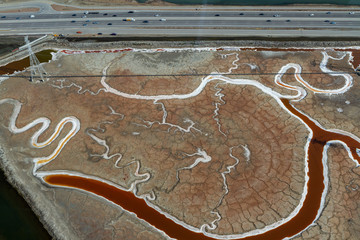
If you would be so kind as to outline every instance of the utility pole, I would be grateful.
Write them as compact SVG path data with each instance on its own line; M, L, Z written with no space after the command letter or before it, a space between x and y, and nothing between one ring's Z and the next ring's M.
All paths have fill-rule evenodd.
M28 38L28 36L25 36L25 39L26 45L28 49L30 62L30 69L31 73L29 81L32 82L38 78L40 82L44 82L45 81L44 76L48 75L47 74L45 70L40 63L40 62L34 53L31 48L31 44ZM46 80L48 80L47 77Z

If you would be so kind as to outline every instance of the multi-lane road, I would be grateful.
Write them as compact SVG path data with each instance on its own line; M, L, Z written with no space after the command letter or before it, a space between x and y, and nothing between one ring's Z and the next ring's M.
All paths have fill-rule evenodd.
M200 9L168 10L149 10L144 9L138 10L85 10L57 12L53 11L42 11L35 13L0 13L0 35L19 34L56 34L85 35L89 34L107 36L111 34L118 36L178 36L185 37L208 36L219 37L226 36L230 37L235 36L241 37L248 36L295 37L301 36L318 37L360 37L360 10L335 10L331 11L321 10L281 10L277 11L271 10L258 11L254 10L233 10L229 9L218 11L214 9Z

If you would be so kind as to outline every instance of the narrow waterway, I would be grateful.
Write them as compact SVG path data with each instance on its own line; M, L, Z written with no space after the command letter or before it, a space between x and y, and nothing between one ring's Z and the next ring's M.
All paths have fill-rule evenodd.
M360 158L356 151L360 147L360 143L349 136L325 130L316 125L311 119L294 108L287 99L281 99L281 101L290 112L301 119L313 132L313 136L308 147L308 159L305 160L308 162L308 192L301 208L297 215L287 222L274 229L258 235L241 238L247 240L280 239L293 236L299 233L305 229L316 220L321 204L323 193L325 188L324 181L323 151L326 144L330 141L336 140L344 142L349 148L355 160L360 162ZM179 225L154 209L148 206L144 200L136 197L133 193L122 190L104 182L79 176L73 176L65 174L51 174L44 177L44 181L51 185L69 187L83 190L93 193L106 199L120 206L128 211L135 213L138 217L146 221L158 229L163 231L170 237L180 240L196 239L203 240L215 239L202 234L193 232Z
M296 212L281 223L257 235L252 236L242 235L244 237L236 239L258 240L265 239L280 239L293 236L301 232L314 222L318 218L323 206L322 205L326 191L327 171L323 164L326 162L326 151L323 150L328 146L329 141L340 141L346 145L354 160L359 164L360 158L356 150L360 149L360 144L351 134L341 133L326 130L317 125L313 120L299 111L291 104L289 99L279 99L278 95L270 92L257 82L245 79L238 81L233 79L221 78L217 78L229 83L245 85L246 84L256 86L266 90L270 94L277 99L280 105L302 121L311 131L311 137L307 146L307 157L306 162L308 178L306 185L307 192ZM76 134L80 127L80 121L73 119L73 129L64 139L51 157L37 159L34 169L34 175L41 178L49 185L74 188L83 190L100 196L120 206L126 210L134 213L139 217L171 237L180 240L197 239L202 240L215 239L216 235L207 236L202 233L192 231L168 218L162 213L149 206L144 199L136 197L132 192L124 190L107 182L84 176L72 175L65 173L40 173L36 171L42 163L42 166L55 158L65 145L68 140ZM105 81L106 77L101 78L101 82L107 92L129 98L150 100L167 99L182 99L195 96L201 92L208 82L213 81L214 77L210 76L202 81L200 86L191 93L182 95L175 95L167 96L163 95L155 96L149 96L133 95L120 92L110 87ZM40 123L46 124L44 119L33 121L26 126L18 129L15 125L16 115L10 125L10 130L14 133L20 133L25 131ZM9 70L19 71L23 68L27 67L29 63L28 59L19 60L12 68L8 64L5 70ZM67 119L66 117L58 126L56 132L43 145L49 145L56 137ZM51 50L40 52L44 55L38 55L39 61L44 62L51 59ZM313 91L315 90L305 82L303 85L307 88ZM282 84L282 86L296 91L296 88ZM324 54L325 67L329 56ZM294 68L294 64L290 66L285 65L285 72L290 67ZM106 76L107 66L103 71L103 75ZM296 79L300 82L304 81L295 75ZM353 62L357 62L359 58L354 58ZM277 84L281 83L281 76L279 82L275 81ZM322 69L325 73L329 70ZM345 85L346 90L349 87ZM33 145L38 148L37 144Z

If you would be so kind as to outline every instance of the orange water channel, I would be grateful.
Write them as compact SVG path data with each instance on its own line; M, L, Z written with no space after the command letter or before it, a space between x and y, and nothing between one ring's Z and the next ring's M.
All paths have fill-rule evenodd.
M325 145L330 141L340 141L346 144L349 149L354 160L360 163L360 157L355 150L360 149L360 143L350 136L343 134L325 130L315 124L315 122L292 106L288 99L280 99L286 109L299 118L312 130L313 134L308 146L308 157L306 160L308 164L308 172L307 193L302 206L298 213L287 222L271 230L257 235L240 238L237 239L256 240L275 240L293 236L299 233L305 229L316 220L321 204L323 193L325 188L324 181L324 177L323 154ZM153 208L147 205L144 199L138 198L131 192L120 189L110 184L98 180L85 177L56 173L43 176L44 181L51 185L67 187L83 190L100 196L118 205L127 211L135 213L137 217L143 219L156 228L164 232L170 237L180 240L200 240L215 239L200 233L194 232L178 224ZM7 74L24 69L29 66L28 58L14 62L0 68L0 74ZM360 64L360 50L353 50L354 58L352 64L356 66ZM49 50L41 52L47 56L43 60L48 61L51 55Z
M325 130L315 124L315 122L300 112L286 99L281 99L281 101L290 112L301 119L313 132L313 136L309 142L308 151L308 176L309 178L307 183L308 191L302 206L297 215L287 222L273 229L258 235L250 236L238 239L255 240L265 240L280 239L293 236L299 233L305 229L316 219L321 203L322 195L325 188L324 181L323 150L328 141L338 140L344 142L349 148L354 160L360 163L360 158L356 151L360 147L360 143L353 138L349 136ZM126 210L135 213L137 217L146 221L158 229L163 231L170 237L180 240L200 240L215 239L204 235L191 231L176 223L159 212L148 206L144 200L136 197L133 193L122 190L116 187L98 180L88 178L79 176L72 176L64 174L52 174L44 177L44 181L51 185L70 187L87 191L102 197L120 206Z

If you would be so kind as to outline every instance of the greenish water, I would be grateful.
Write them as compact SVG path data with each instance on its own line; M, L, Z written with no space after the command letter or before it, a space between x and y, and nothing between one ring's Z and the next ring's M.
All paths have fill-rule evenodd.
M21 71L30 66L30 61L29 57L27 57L20 60L12 62L4 66L0 67L0 73L1 75L6 74L11 74L15 72L16 71ZM47 50L45 50L38 52L35 54L39 61L41 63L50 61L52 58L52 57L51 53L56 51L49 49Z
M47 240L51 239L50 235L49 235L40 222L37 217L32 211L26 202L17 192L6 180L4 175L2 171L0 171L0 211L1 215L0 220L0 240Z
M189 4L206 5L206 4L213 5L211 4L218 5L277 5L300 4L326 4L349 5L360 5L360 0L165 0L163 1L178 4ZM147 1L148 0L137 0L138 2L143 3Z

